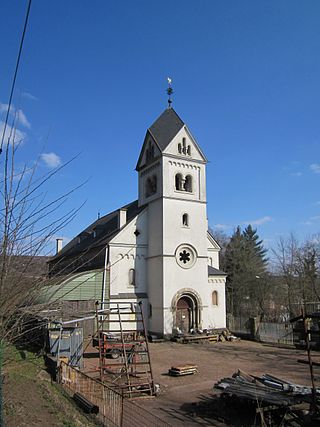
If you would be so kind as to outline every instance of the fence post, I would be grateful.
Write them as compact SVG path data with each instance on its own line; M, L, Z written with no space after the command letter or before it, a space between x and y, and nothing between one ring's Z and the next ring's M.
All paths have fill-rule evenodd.
M120 427L123 427L124 411L124 399L123 394L122 392L121 401L121 407L120 422Z
M234 318L233 314L229 313L228 315L227 313L227 319L226 317L227 322L226 322L227 324L227 329L228 327L229 331L234 332Z
M260 340L259 333L260 319L257 317L254 317L250 318L250 326L251 331L250 331L252 339L255 340L259 341Z

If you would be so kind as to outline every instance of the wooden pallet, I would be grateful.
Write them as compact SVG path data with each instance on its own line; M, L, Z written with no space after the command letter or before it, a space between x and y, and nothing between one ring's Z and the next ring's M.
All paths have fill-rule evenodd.
M197 365L189 364L183 364L185 365L173 366L171 367L168 372L170 376L179 376L192 375L198 372L198 370Z

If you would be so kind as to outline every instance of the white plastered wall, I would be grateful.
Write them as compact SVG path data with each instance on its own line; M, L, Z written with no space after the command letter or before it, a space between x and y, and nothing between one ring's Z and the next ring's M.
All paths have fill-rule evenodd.
M210 309L208 315L209 328L226 328L226 311L225 288L225 276L211 276L208 280L208 305ZM212 299L212 295L215 290L218 296L217 305L214 305Z
M116 295L122 293L147 293L146 263L147 249L147 234L146 232L147 210L143 210L140 214L124 227L109 243L110 253L110 295ZM135 269L135 286L129 284L129 269ZM136 230L140 233L137 237L134 233Z
M126 225L119 232L109 243L110 271L110 296L112 305L126 301L135 302L142 301L144 315L146 322L148 318L148 303L147 298L137 297L136 294L146 294L147 290L147 274L146 267L147 245L147 209L145 209ZM141 323L131 322L137 317L128 310L128 314L122 315L122 326L124 330L133 330L142 328ZM116 322L110 322L110 329L119 330L118 315L115 314L110 317ZM129 269L135 269L135 285L129 283ZM138 236L134 233L138 231ZM130 322L126 322L126 320L131 320Z
M198 145L197 144L187 126L183 126L183 127L177 134L173 139L163 153L173 156L183 158L190 158L196 161L204 161L206 160ZM191 151L191 155L184 155L178 152L178 144L182 142L185 137L186 145L190 145Z
M148 204L148 223L147 227L148 231L148 246L147 269L148 297L152 310L152 315L148 320L148 327L151 333L162 333L163 327L163 266L162 262L163 244L163 233L162 224L163 218L162 199L160 198Z
M144 319L148 319L148 302L146 298L136 298L130 297L130 305L125 299L115 298L112 299L110 305L104 307L109 309L111 313L108 317L109 321L109 325L108 330L113 333L117 334L121 331L119 319L119 315L117 312L117 303L121 312L121 325L123 332L126 332L134 330L143 331L143 324L141 321L141 316L136 314L140 310L138 306L137 308L139 302L142 302L142 308Z
M208 232L207 234L207 241L208 261L208 265L217 269L219 269L219 255L220 249L216 242L215 242L212 237Z

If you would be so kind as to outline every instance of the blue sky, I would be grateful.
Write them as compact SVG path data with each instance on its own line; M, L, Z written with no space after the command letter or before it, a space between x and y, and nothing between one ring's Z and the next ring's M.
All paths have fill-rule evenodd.
M301 239L320 231L320 129L319 110L320 88L320 4L317 0L305 2L293 0L168 1L64 0L33 0L29 23L14 98L14 106L21 109L19 129L25 137L18 160L32 163L39 153L43 153L39 167L42 172L80 153L79 157L49 184L50 195L57 195L88 179L88 183L69 198L68 207L77 206L86 201L76 220L61 233L68 239L97 218L97 213L105 214L137 198L137 174L134 170L146 130L166 107L166 76L173 77L174 108L186 123L208 158L207 177L208 216L210 225L231 233L239 223L243 228L250 221L268 246L274 246L279 236L294 232ZM0 106L7 103L27 2L20 0L2 0L0 7L0 39L1 59Z

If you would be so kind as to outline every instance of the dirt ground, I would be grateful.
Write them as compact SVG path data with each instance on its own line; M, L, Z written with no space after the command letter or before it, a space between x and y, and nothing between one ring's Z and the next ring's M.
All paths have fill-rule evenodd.
M246 341L209 344L181 344L169 342L150 344L150 348L154 378L156 383L160 384L161 390L160 396L156 398L139 400L138 404L151 411L174 426L195 426L200 425L220 426L224 424L207 415L198 416L198 406L210 404L210 400L218 392L213 390L214 383L225 377L230 376L239 369L254 375L261 375L267 373L298 384L310 385L310 377L308 365L297 363L297 359L306 359L306 352L290 348L279 348L269 345ZM198 365L198 374L182 377L172 377L167 375L168 370L172 365L190 363ZM320 379L320 367L315 367L315 375L319 385ZM313 357L314 361L320 361L320 356L319 352L314 352Z
M298 384L310 385L309 366L297 363L297 359L307 359L304 351L293 349L278 348L273 346L246 341L230 343L228 342L211 344L180 344L172 342L151 343L150 348L154 378L156 383L160 384L161 390L160 397L136 400L137 404L153 413L173 426L212 426L221 427L226 425L216 415L214 403L217 392L213 390L214 383L226 376L230 376L239 369L254 375L260 375L267 373ZM87 427L95 425L94 420L83 416L71 400L62 395L59 387L51 381L44 368L42 358L29 353L11 350L11 362L5 366L4 390L5 398L5 417L7 427L26 426L44 426ZM197 364L199 373L183 377L170 377L167 373L171 366L187 363ZM315 367L315 375L320 385L320 367ZM320 352L313 352L314 361L320 362ZM99 359L88 359L96 365Z

